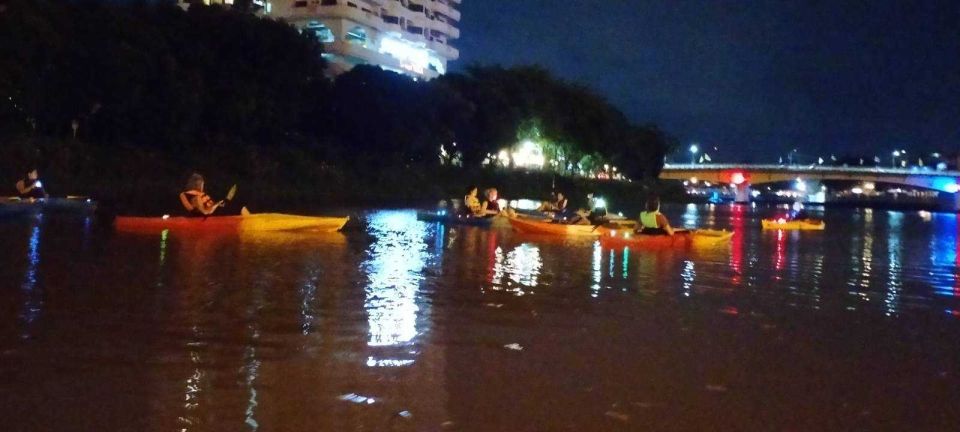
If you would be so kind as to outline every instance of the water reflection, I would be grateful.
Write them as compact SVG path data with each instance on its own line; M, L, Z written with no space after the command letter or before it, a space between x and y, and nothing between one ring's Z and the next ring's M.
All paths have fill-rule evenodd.
M39 271L41 259L40 250L42 214L37 214L31 225L27 249L27 265L21 289L23 297L20 315L20 337L27 340L32 336L33 328L41 313L43 305L41 288L38 282L40 278Z
M418 328L422 305L426 303L421 298L420 287L423 280L425 267L430 257L427 248L431 224L417 221L414 213L398 211L372 213L367 219L368 232L375 240L368 248L362 268L367 276L365 307L367 313L369 330L367 345L371 347L394 348L391 352L380 351L374 356L368 357L366 365L372 367L395 367L412 365L415 360L406 357L417 353L409 348L422 330Z
M532 244L524 243L514 248L504 255L502 248L497 248L494 254L494 264L491 281L493 285L492 289L496 291L506 291L521 296L532 293L531 289L538 286L541 269L543 265L539 247Z
M902 252L901 237L904 213L899 212L888 212L888 263L887 282L886 286L887 290L884 301L887 316L892 316L898 312L902 286L901 277L901 260Z

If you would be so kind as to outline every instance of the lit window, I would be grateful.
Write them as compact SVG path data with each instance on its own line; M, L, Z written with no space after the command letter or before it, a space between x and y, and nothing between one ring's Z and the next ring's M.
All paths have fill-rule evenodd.
M306 29L308 33L316 36L319 41L325 43L329 43L334 42L335 38L333 32L327 27L321 23L317 21L312 21L307 24Z
M366 46L367 38L367 33L365 29L359 26L352 29L346 33L345 38L348 42L354 43L360 45Z

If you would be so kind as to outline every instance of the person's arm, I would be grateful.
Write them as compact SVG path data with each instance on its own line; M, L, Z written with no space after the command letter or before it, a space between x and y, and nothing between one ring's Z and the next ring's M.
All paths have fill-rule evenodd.
M214 203L210 197L206 195L202 195L195 197L196 201L193 206L204 215L210 215L214 213L221 203Z
M669 235L674 235L674 230L667 219L663 214L658 214L657 219L658 225Z
M185 210L189 212L193 211L195 208L191 200L186 194L187 193L180 193L179 196L181 203Z
M23 195L29 193L32 189L34 187L26 187L25 183L23 180L19 180L16 184L16 188L19 194Z

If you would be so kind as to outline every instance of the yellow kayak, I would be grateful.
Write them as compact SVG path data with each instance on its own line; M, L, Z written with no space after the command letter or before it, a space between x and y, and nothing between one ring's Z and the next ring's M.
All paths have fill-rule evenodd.
M292 215L273 213L265 213L236 216L182 217L136 217L120 216L116 218L115 226L118 231L133 232L158 233L165 230L187 232L201 232L234 233L305 230L321 232L337 232L349 221L349 217L319 217Z
M810 219L800 220L788 220L781 218L779 219L764 219L761 221L763 229L776 230L825 230L825 222L821 220L814 220Z

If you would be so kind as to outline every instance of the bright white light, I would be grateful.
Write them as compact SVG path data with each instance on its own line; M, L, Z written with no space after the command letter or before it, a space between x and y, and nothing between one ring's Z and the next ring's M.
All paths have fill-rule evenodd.
M899 151L895 151L891 154L895 157L899 157L901 156L901 152Z
M804 192L807 191L807 187L806 183L802 180L801 179L797 179L795 185L795 189L800 192Z
M607 206L605 199L601 198L596 198L594 202L594 207L597 208L606 208Z
M425 48L403 40L390 37L382 38L378 52L389 55L397 59L403 69L420 74L424 73L431 63L431 56L429 51Z
M865 182L863 185L863 189L866 190L875 190L876 186L875 187L875 183L871 182Z
M168 214L166 214L161 217L163 218L161 219L166 220L170 218L170 215Z
M42 182L39 180L38 179L35 183L36 187L42 187Z
M736 172L731 175L731 181L734 185L738 185L743 184L746 180L746 179L743 173L739 172Z
M755 198L760 196L761 194L761 192L759 191L753 190L755 191L751 191L751 196Z
M951 183L953 184L949 184L944 187L944 190L949 193L956 193L960 190L960 186L956 183Z
M526 140L521 143L519 148L512 156L514 164L519 167L523 167L542 168L545 163L545 158L540 147L540 146L529 140Z
M690 183L695 185L698 184L699 180L698 181L697 177L691 177L689 181L690 181Z
M861 188L859 187L855 187L851 189L851 192L857 195L861 194L865 191Z
M697 144L693 144L689 147L689 151L693 154L695 154L699 152L699 148Z

